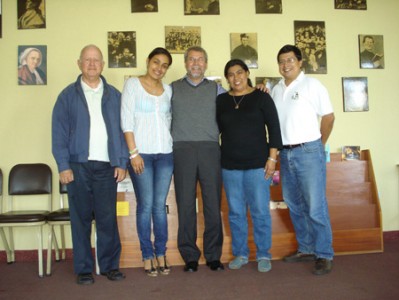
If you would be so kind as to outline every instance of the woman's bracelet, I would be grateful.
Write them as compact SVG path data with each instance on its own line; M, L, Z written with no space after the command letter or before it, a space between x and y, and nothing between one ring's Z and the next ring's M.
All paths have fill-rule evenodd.
M277 160L271 157L268 157L268 160L273 161L271 162L277 163Z
M132 154L138 153L138 148L136 148L134 149L129 151L129 154L134 155Z
M138 151L137 153L133 154L130 156L129 157L130 160L138 156L139 155Z

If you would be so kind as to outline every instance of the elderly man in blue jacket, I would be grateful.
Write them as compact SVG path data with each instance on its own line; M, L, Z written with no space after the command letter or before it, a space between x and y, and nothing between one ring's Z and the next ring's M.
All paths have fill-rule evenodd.
M95 261L92 255L90 238L91 234L91 224L93 215L96 221L97 237L97 256L101 274L114 282L125 278L124 274L119 271L119 263L121 248L116 215L116 206L117 184L125 178L129 153L120 126L120 118L121 94L117 89L107 83L105 79L101 74L104 66L103 56L100 49L94 45L88 45L82 49L78 63L81 73L75 82L66 87L59 95L53 110L52 123L52 149L59 171L60 182L67 185L71 222L73 249L74 270L77 275L77 284L93 284L94 280L92 273Z

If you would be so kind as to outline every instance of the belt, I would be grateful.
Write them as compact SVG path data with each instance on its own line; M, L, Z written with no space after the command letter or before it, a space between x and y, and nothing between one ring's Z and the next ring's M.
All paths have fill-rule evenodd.
M304 143L300 143L300 144L285 145L284 144L283 149L291 149L302 146L303 144L304 146Z

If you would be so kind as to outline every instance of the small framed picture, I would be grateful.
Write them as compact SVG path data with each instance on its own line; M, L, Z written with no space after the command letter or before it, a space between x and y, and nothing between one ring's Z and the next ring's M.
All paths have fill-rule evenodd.
M343 9L362 10L367 10L367 0L335 0L335 9Z
M256 10L256 14L281 14L282 12L282 0L255 0Z
M18 46L18 85L47 85L47 46L43 45L24 45L22 46Z
M220 7L219 0L183 0L184 2L184 14L187 15L220 15Z
M131 12L134 13L158 12L158 0L131 0Z
M321 21L294 21L295 41L295 45L301 50L303 59L302 62L302 68L306 74L327 74L327 65L326 42L326 37L325 22Z
M184 53L189 47L194 46L201 46L201 27L193 26L165 26L165 48L172 53Z
M281 80L281 77L255 77L255 85L262 84L265 86L271 91L276 84Z
M368 35L360 34L359 37L359 48L360 68L365 69L384 69L384 58L383 35Z
M240 59L245 62L248 68L258 69L258 63L257 40L257 33L230 33L231 53L231 59Z
M45 0L18 0L17 4L18 24L18 29L31 29L46 28Z
M342 77L343 90L344 108L344 112L360 112L369 111L368 88L368 82L367 77Z
M115 31L113 32L108 32L108 68L133 68L137 67L136 42L136 31L125 31L121 32Z

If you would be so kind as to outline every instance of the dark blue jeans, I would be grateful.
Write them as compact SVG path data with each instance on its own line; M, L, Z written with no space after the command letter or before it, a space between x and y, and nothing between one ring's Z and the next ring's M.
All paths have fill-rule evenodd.
M76 274L87 273L91 273L95 265L95 261L92 255L91 238L91 232L93 216L95 216L97 237L97 256L100 268L100 272L107 272L111 270L119 268L119 263L121 248L116 215L116 207L117 185L114 175L114 168L107 162L90 161L86 163L71 163L71 168L74 175L74 180L68 186L68 193L73 245L73 250L74 270Z
M127 167L134 187L137 203L136 219L137 229L143 260L154 258L154 252L156 257L164 256L166 252L166 245L168 238L168 230L166 210L166 201L170 186L173 170L173 153L167 154L140 154L144 161L144 172L139 175L135 174L131 166ZM151 220L153 225L154 245L151 240Z

